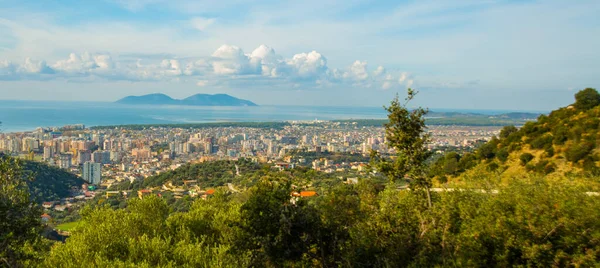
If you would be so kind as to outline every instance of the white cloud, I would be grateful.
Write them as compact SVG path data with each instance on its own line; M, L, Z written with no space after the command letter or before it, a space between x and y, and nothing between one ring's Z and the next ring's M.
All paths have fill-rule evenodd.
M277 69L282 63L281 57L275 53L275 50L265 45L261 45L255 49L250 55L250 60L252 65L260 66L261 72L264 76L270 76L277 77L278 75Z
M211 67L210 63L203 59L198 59L200 60L191 61L186 64L186 67L184 71L184 74L189 76L198 75L204 74L210 71Z
M195 17L190 20L192 27L200 31L205 31L206 29L207 28L215 22L215 19L213 18L207 18L199 17Z
M386 69L382 66L378 66L378 67L374 72L373 70L373 75L376 76L380 76L386 73Z
M406 80L408 76L408 73L404 72L403 71L400 75L399 79L398 77L398 82L399 84L403 84Z
M41 60L41 61L32 60L30 57L26 58L24 63L19 67L18 72L36 74L53 74L55 71L46 64L46 61Z
M316 51L313 51L308 53L302 53L294 55L291 59L286 60L286 64L293 70L295 75L301 78L313 78L323 76L326 72L328 68L327 65L327 61L325 57Z
M207 85L208 84L208 80L200 80L196 82L196 85L200 87L203 87Z
M400 81L406 85L410 76L405 72L388 71L382 66L370 71L366 61L357 60L345 69L328 68L326 56L316 51L295 54L287 59L277 54L273 48L261 44L248 55L239 47L231 45L222 45L207 57L180 58L172 56L166 57L138 55L113 55L105 53L70 53L68 58L60 59L49 65L44 61L34 61L28 58L20 65L7 61L0 61L0 80L16 80L39 79L42 74L44 79L60 78L71 79L77 81L120 81L161 81L166 82L189 81L201 87L226 85L235 86L252 84L275 87L304 89L311 88L325 88L343 86L368 89L380 84L384 90L399 86L393 80Z
M367 62L362 62L358 60L357 59L350 67L348 72L344 73L344 78L348 78L349 79L359 81L363 81L370 77L369 76L367 70Z
M253 63L247 55L245 55L242 49L236 46L228 45L222 45L212 54L213 60L212 64L214 73L221 75L246 74L257 74L260 69L260 66Z
M104 54L92 55L86 52L79 55L72 53L70 54L68 59L58 61L54 64L52 66L53 69L71 73L87 73L95 69L114 69L114 64L110 55Z

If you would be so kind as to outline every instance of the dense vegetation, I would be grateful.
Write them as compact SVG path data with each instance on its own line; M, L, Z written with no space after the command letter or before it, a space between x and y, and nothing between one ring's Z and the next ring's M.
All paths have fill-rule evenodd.
M304 159L306 163L310 163L315 160L320 160L318 159L324 158L329 160L336 164L344 163L361 162L369 162L370 158L358 153L354 154L352 153L330 152L320 152L301 150L291 150L286 154L296 159Z
M137 180L132 183L125 181L119 184L113 185L110 190L124 190L159 189L163 185L169 183L176 186L183 186L185 180L195 180L197 185L202 189L207 189L221 187L231 183L241 190L246 189L255 185L265 176L270 176L275 173L280 178L286 178L294 182L295 186L309 188L312 190L327 191L332 187L345 181L334 175L316 171L309 168L299 167L278 172L269 165L263 165L252 162L246 159L241 159L236 161L229 161L225 160L183 165L177 169L146 178L145 180ZM236 167L238 167L239 175L237 174Z
M588 88L576 94L576 101L573 105L556 110L547 115L541 115L537 121L524 124L521 128L507 126L502 129L498 138L494 138L482 146L474 154L448 154L443 158L439 159L431 170L432 175L437 175L443 182L446 176L457 176L475 165L485 165L489 170L494 170L513 178L515 174L527 172L545 175L564 176L594 177L600 175L600 170L597 163L600 158L598 151L598 142L600 127L600 110L598 93L594 89Z
M20 265L27 265L28 263L36 261L38 256L36 252L39 248L44 246L40 235L42 228L40 222L41 208L31 202L26 182L31 180L31 176L23 172L22 163L18 160L10 157L0 156L0 267L14 267Z
M52 201L71 196L71 188L81 188L81 185L85 183L85 181L79 177L71 173L56 167L50 166L44 163L32 161L23 161L23 169L32 175L32 180L27 182L31 194L31 198L36 202L40 203L46 201Z
M0 253L5 266L76 267L389 267L594 267L600 263L600 197L585 193L590 190L588 184L575 184L568 180L556 181L542 173L534 172L507 180L498 180L498 169L489 168L494 163L500 166L499 151L507 138L513 137L524 129L506 128L500 138L487 143L474 154L464 155L449 153L443 157L448 171L467 170L459 177L464 183L449 191L433 191L432 172L425 162L431 153L425 149L429 137L425 134L424 109L409 110L396 98L387 109L390 121L385 125L387 141L397 152L391 159L373 153L371 165L387 182L378 181L375 177L362 179L358 184L345 184L340 180L331 180L327 187L314 188L322 173L304 169L280 171L250 163L217 162L215 170L210 170L210 164L189 165L150 179L144 186L159 185L167 181L195 178L223 179L214 185L225 183L229 179L250 182L243 191L228 191L223 187L206 200L198 199L191 201L188 209L177 211L170 206L166 197L148 196L141 200L132 197L122 208L95 204L80 211L81 221L72 228L72 235L66 242L47 247L34 236L20 238L4 235L8 232L15 234L17 218L9 218L0 232L13 247ZM21 180L9 179L20 176L18 164L0 165L0 176L4 184L17 186L0 187L1 209L16 207L24 211L28 204ZM529 154L510 152L506 158L522 168L538 161L538 152L529 149ZM294 197L291 192L316 189L319 195L310 197ZM532 146L528 132L517 139L523 148ZM584 105L585 109L573 114L573 121L597 108ZM233 175L235 164L245 167L242 176ZM398 182L410 182L410 190L398 190ZM567 134L563 150L572 148ZM416 93L409 91L408 103ZM31 230L39 228L32 219ZM14 194L24 197L14 200Z
M56 167L47 165L48 164L27 160L23 160L19 162L23 172L28 178L23 182L27 184L30 194L29 198L38 203L41 203L45 201L52 201L71 196L70 195L72 188L79 188L86 182L79 177L71 173ZM4 159L8 159L10 157L0 154L0 160Z

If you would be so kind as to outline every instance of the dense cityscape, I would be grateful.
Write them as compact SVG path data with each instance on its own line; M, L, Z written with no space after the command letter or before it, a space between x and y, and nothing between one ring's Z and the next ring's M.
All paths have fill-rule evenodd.
M355 122L306 121L296 122L281 128L215 127L196 129L151 127L141 130L121 128L101 129L89 129L82 125L74 125L50 128L39 128L34 131L0 134L0 151L32 160L42 161L69 171L80 176L91 185L108 187L112 184L127 180L131 182L174 169L186 163L244 158L261 163L270 163L274 166L287 167L297 165L306 166L329 173L350 170L362 171L365 163L361 161L350 163L337 163L325 157L308 162L301 156L296 156L291 152L341 153L368 157L371 149L387 155L394 151L386 146L383 127L358 127ZM473 148L477 142L483 142L498 134L500 127L431 126L428 130L433 140L427 148L441 153L443 148Z

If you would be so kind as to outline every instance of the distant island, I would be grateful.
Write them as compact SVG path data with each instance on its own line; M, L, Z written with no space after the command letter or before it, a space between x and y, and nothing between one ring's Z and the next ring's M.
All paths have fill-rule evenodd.
M138 105L177 105L200 106L258 106L258 105L248 100L241 99L225 94L198 94L182 99L174 99L167 95L159 93L151 94L139 96L128 96L117 101L115 103Z

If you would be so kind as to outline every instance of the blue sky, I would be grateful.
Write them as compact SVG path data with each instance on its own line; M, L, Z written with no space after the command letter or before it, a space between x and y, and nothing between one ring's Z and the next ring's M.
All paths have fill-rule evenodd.
M0 0L0 99L113 101L124 96L163 92L179 99L197 93L226 93L262 104L364 106L380 106L388 103L397 92L404 93L408 86L421 91L414 104L434 108L549 110L572 103L575 91L587 87L600 87L600 18L600 1L368 1L357 0L253 1L122 0L88 1L60 0L26 1Z

